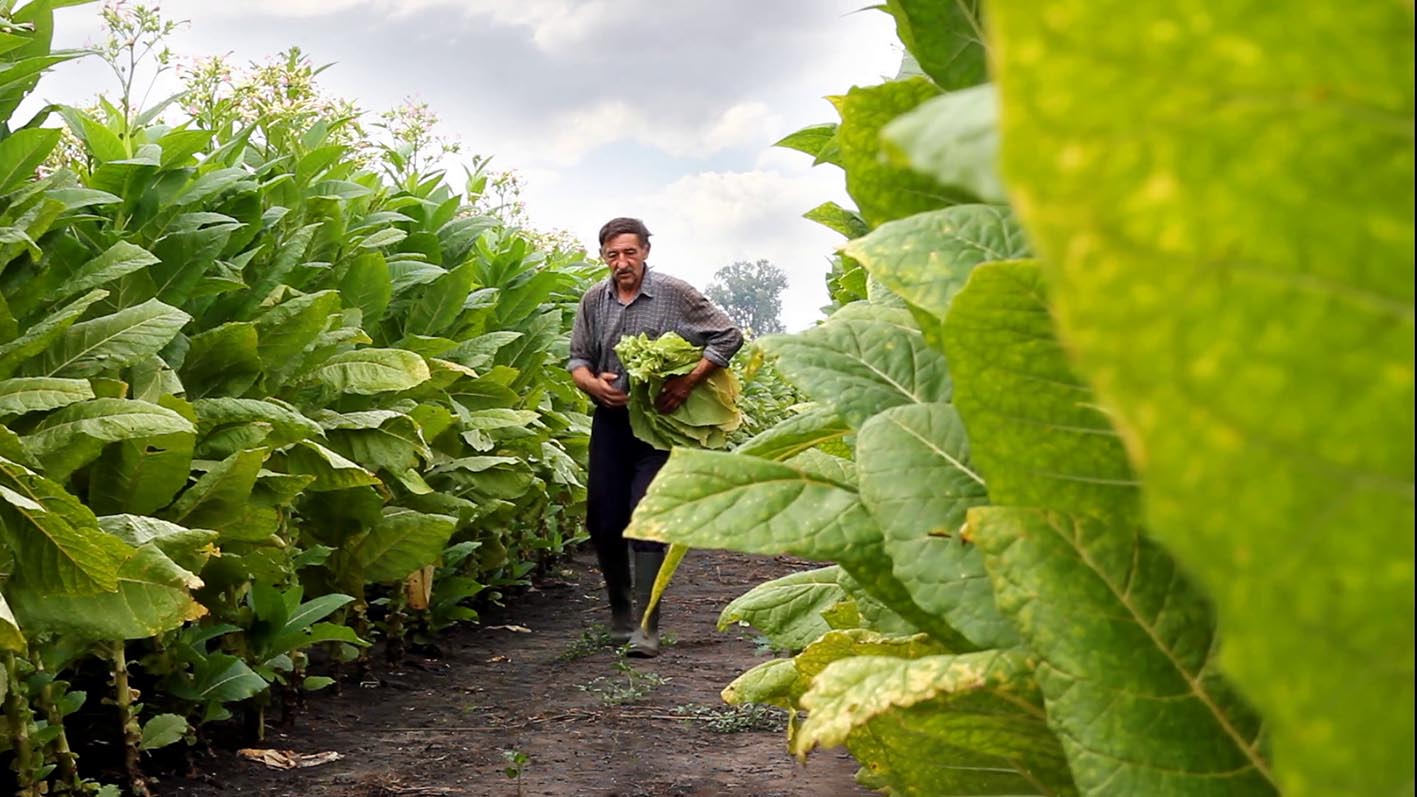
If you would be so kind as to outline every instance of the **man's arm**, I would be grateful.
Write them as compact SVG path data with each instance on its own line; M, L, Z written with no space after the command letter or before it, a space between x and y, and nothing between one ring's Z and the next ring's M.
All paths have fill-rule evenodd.
M732 358L744 344L744 338L741 331L722 309L691 287L689 294L684 297L683 314L683 325L688 332L681 331L681 335L694 344L704 346L703 357L719 367L727 367Z
M743 344L742 333L724 312L696 290L687 286L680 305L681 321L678 330L685 339L694 344L704 346L703 357L691 373L667 379L656 400L656 409L662 413L670 413L682 405L694 388L719 369L725 367Z
M613 373L596 374L593 369L597 356L597 346L591 326L590 315L592 311L592 295L588 292L582 299L577 310L570 339L568 368L577 387L602 406L613 407L624 407L629 396L615 387L617 376Z

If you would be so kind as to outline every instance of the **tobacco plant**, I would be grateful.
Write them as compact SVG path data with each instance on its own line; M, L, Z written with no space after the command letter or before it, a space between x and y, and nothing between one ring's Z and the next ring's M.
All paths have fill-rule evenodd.
M479 182L461 192L398 143L369 147L357 115L320 95L309 59L292 50L252 80L295 78L303 97L281 108L266 108L248 91L232 102L209 93L186 105L201 115L184 118L169 100L147 109L133 95L137 51L120 50L123 99L91 108L51 107L23 126L0 128L0 639L5 655L6 734L22 791L84 787L62 720L83 698L63 677L94 654L107 661L130 790L143 793L145 751L200 738L203 725L243 712L259 737L268 705L298 712L302 691L331 684L321 662L360 654L376 637L369 606L419 593L437 628L475 615L466 602L523 581L536 562L576 537L561 531L584 497L582 470L589 427L584 402L561 366L573 305L593 271L576 251L536 249L531 234L472 210ZM68 0L0 3L0 117L6 120L46 67L77 54L49 52L53 10ZM142 47L159 48L166 23L146 17L119 21L145 30ZM383 627L395 651L403 636L395 612Z
M794 753L845 743L862 765L861 782L899 794L1257 795L1400 794L1412 791L1412 713L1413 656L1412 7L1397 3L1329 9L1182 2L1152 7L1091 2L1029 3L890 0L907 58L897 78L831 98L842 119L794 133L781 143L841 168L856 209L825 205L808 214L849 236L830 280L836 310L820 327L761 341L781 372L816 404L728 453L676 450L634 516L630 535L685 545L792 554L836 564L762 585L725 610L721 623L749 622L797 656L762 663L729 686L724 698L801 710L788 735Z

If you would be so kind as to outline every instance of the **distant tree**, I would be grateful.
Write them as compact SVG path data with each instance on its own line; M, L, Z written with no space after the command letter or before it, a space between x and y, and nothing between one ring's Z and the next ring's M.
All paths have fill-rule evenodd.
M764 258L754 262L738 261L717 270L706 292L707 296L722 307L736 324L755 335L775 333L785 331L780 318L781 308L781 293L787 286L787 277L782 270Z

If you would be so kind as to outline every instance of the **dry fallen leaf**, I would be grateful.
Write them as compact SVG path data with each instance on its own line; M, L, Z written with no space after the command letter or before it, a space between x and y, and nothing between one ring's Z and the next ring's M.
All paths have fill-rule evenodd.
M284 770L317 766L341 759L343 757L341 753L334 751L306 754L285 750L244 748L237 751L239 756L249 760L261 763L270 768Z

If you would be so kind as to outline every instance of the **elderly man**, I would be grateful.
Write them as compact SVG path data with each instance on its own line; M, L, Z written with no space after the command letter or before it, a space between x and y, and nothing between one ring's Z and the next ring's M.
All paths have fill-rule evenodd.
M650 232L639 218L614 218L599 230L600 255L610 271L608 279L591 287L580 301L571 337L569 368L578 387L589 395L595 405L590 443L587 524L606 584L611 610L611 639L616 645L630 643L629 655L643 657L658 656L658 609L637 627L631 592L643 613L665 554L664 544L634 540L634 574L632 582L629 555L623 533L633 511L669 455L634 437L627 412L629 381L613 349L623 337L646 333L653 339L672 330L696 346L704 346L703 357L692 372L667 380L654 405L660 413L672 413L709 374L725 366L743 344L743 336L726 314L685 281L649 270Z

